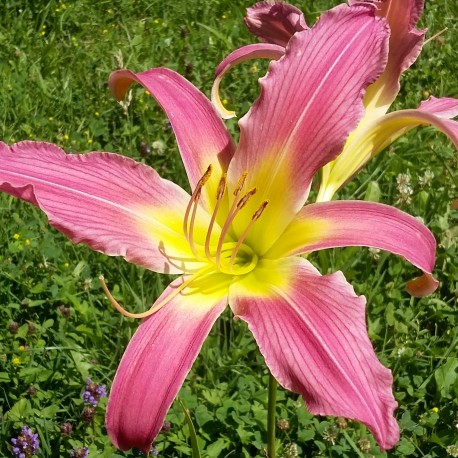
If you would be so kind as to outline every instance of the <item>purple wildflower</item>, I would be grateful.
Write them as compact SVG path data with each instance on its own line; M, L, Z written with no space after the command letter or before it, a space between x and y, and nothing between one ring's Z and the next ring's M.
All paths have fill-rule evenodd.
M89 454L89 449L85 447L81 448L79 448L75 449L70 452L70 457L75 458L87 458Z
M34 434L32 430L28 426L23 426L21 430L21 434L16 438L12 438L11 442L13 446L12 450L17 458L29 458L37 454L39 450L39 445L38 434Z
M86 379L86 391L83 392L82 397L85 403L87 403L95 407L97 406L99 399L106 396L106 385L99 385L95 383L88 377Z

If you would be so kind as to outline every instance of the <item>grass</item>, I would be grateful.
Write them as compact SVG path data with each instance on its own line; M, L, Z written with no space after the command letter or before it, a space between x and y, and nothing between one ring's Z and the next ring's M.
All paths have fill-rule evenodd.
M52 141L71 153L97 150L118 152L155 167L164 176L187 186L174 138L160 109L139 86L132 88L132 100L127 111L114 101L107 88L107 77L115 68L128 67L137 72L155 66L167 66L184 75L208 95L217 63L234 48L254 41L243 26L244 9L251 4L241 1L103 1L5 0L0 8L0 136L7 143L28 139ZM396 449L382 454L363 425L339 419L312 417L296 394L279 390L276 415L283 420L277 432L277 453L285 458L293 456L296 443L299 456L357 457L380 457L445 457L447 446L457 445L458 396L458 317L455 305L458 293L457 241L457 154L449 142L430 127L410 132L368 165L339 195L343 198L374 198L395 205L424 220L438 239L437 276L442 283L438 291L427 299L415 300L403 292L405 282L417 273L406 262L391 255L353 248L317 253L312 258L323 273L341 269L358 292L367 296L369 333L381 361L394 372L397 414L403 437ZM96 279L102 273L108 276L116 297L137 310L154 301L169 279L116 259L97 254L82 246L74 246L49 226L39 211L6 195L0 195L0 303L0 410L0 455L13 456L8 446L11 437L17 436L23 423L38 431L41 447L39 457L69 456L71 449L86 446L94 457L138 456L138 452L116 452L103 429L106 399L101 400L91 421L84 421L82 394L87 376L109 387L118 363L138 323L120 317L110 307ZM226 312L216 324L179 395L194 421L203 457L261 457L266 444L267 371L249 331ZM428 3L421 24L430 28L430 36L446 27L450 29L426 46L414 67L403 76L401 93L395 107L414 107L429 95L458 97L456 49L458 7L454 1L439 0ZM228 105L243 114L258 95L257 80L267 68L265 62L243 64L228 76L223 89ZM189 431L179 402L174 403L168 417L172 429L160 435L155 446L163 457L191 457ZM395 179L402 173L409 173L413 190L410 203L400 202ZM300 4L310 23L323 10L336 3L322 0ZM64 423L72 423L72 435L62 433ZM434 174L426 186L422 178L427 170ZM237 135L236 122L229 122L230 129Z

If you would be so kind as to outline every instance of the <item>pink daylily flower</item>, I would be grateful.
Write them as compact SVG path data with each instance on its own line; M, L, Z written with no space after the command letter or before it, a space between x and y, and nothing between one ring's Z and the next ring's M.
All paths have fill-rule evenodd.
M135 446L147 452L215 320L229 304L236 318L247 322L274 377L286 388L302 395L310 413L354 418L368 426L383 450L394 446L399 438L399 429L393 414L397 404L392 393L392 373L378 361L365 329L365 297L357 296L341 272L323 276L302 254L332 247L365 245L387 250L404 257L423 272L423 276L409 283L408 289L416 296L433 291L438 284L432 277L435 255L435 239L429 230L413 217L387 205L356 201L324 202L305 206L313 175L340 152L350 131L355 128L364 111L362 100L365 88L380 76L386 63L388 32L386 21L375 16L373 5L342 5L326 13L314 27L295 34L282 58L270 64L268 75L261 81L261 95L240 123L240 143L236 146L210 101L189 82L170 69L156 68L137 74L124 69L111 74L109 84L116 97L121 100L133 81L142 84L161 105L172 124L193 194L162 178L150 167L112 153L67 154L53 144L26 141L10 146L0 143L0 190L39 206L48 216L50 223L74 241L110 255L117 255L154 271L179 274L148 311L138 314L122 312L129 316L145 318L127 347L114 380L109 399L106 423L112 442L123 451ZM111 303L119 307L107 290Z
M422 48L426 31L416 29L417 22L423 12L424 0L370 0L378 8L377 16L386 18L391 30L388 59L385 70L375 82L368 87L364 99L365 113L355 130L351 133L338 157L323 167L321 183L317 201L331 200L334 194L372 158L409 130L421 125L433 125L447 135L458 149L458 122L450 120L458 115L458 99L432 97L428 100L421 102L417 109L408 109L387 113L400 89L399 81L401 74L414 63ZM219 99L219 87L224 74L237 64L253 58L279 59L284 53L290 38L296 33L307 29L305 18L296 7L282 2L260 2L248 9L245 21L249 30L264 43L243 46L232 53L217 67L212 93L212 100L220 115L225 119L235 116L235 112L226 110ZM361 3L356 0L349 0L349 4L354 5Z

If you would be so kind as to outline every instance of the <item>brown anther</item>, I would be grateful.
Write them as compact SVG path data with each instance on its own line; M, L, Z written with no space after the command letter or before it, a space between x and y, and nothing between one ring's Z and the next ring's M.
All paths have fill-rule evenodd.
M226 178L227 174L225 172L222 176L218 185L216 197L217 200L220 200L223 196L225 192L226 188Z
M235 196L237 196L243 187L247 176L248 175L248 171L246 171L241 175L233 192L234 197Z
M253 188L247 193L238 201L237 205L237 209L240 210L244 207L251 197L257 192L257 188Z
M212 165L210 164L207 169L203 176L200 179L196 187L196 188L198 187L202 188L206 183L210 177L212 172Z
M260 206L253 215L252 218L253 221L257 220L262 214L269 202L269 200L264 200Z

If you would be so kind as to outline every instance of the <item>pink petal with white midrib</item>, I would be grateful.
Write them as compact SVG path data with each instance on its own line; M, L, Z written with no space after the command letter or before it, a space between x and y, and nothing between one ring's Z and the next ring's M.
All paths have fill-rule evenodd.
M106 419L107 430L113 443L122 450L137 448L149 453L152 443L162 426L167 412L170 407L200 350L203 343L215 321L227 305L227 290L218 297L197 297L179 294L152 316L143 321L131 340L125 352L114 379L109 398ZM172 286L180 285L181 279L177 279L166 289L157 302L161 301L173 291Z
M340 416L355 419L367 425L382 448L392 448L399 439L399 429L392 412L398 406L392 395L392 377L390 371L381 365L377 358L367 335L365 320L365 300L363 296L358 297L340 272L321 277L305 260L297 260L290 265L290 285L285 291L272 285L270 297L254 297L237 290L237 283L230 289L230 304L236 316L246 321L256 340L271 372L281 385L302 395L310 412L314 414Z
M93 249L109 255L123 256L129 261L159 272L183 272L182 268L175 266L160 252L164 250L169 254L173 254L184 259L190 258L189 248L181 250L182 246L187 247L182 234L169 227L171 218L180 223L189 198L186 192L173 183L163 179L152 169L127 158L111 153L65 154L63 150L52 144L33 142L22 142L9 147L1 143L0 156L0 189L34 204L46 213L51 224L66 235L75 243L85 243ZM169 245L168 240L182 242L178 247ZM165 212L171 216L162 222Z
M114 71L110 76L109 83L111 89L118 100L122 100L131 84L135 81L144 86L157 101L168 117L175 134L181 155L192 190L198 182L211 163L214 169L211 179L203 189L202 202L207 210L212 209L212 204L215 200L216 191L221 173L226 171L233 154L235 148L232 138L207 97L182 76L175 72L166 68L154 68L137 74L127 70Z
M265 243L271 243L305 202L312 178L318 169L335 157L341 150L350 131L354 129L363 112L362 99L365 87L376 79L383 69L386 57L388 32L385 22L374 17L371 5L350 8L344 4L323 15L313 29L296 33L289 43L284 57L270 64L268 75L261 80L261 95L246 116L240 120L241 135L239 146L229 167L230 182L235 183L244 171L248 171L246 188L257 187L258 191L255 197L248 205L252 211L265 199L269 200L268 212L277 215L276 227L270 229L272 235ZM255 239L262 237L262 226L255 226L248 237ZM260 248L261 254L267 246Z
M424 289L422 295L430 294L437 288L438 282L431 277L435 262L436 244L434 236L428 228L414 217L393 207L379 203L360 201L333 201L307 205L299 213L296 218L286 230L278 242L266 256L273 258L300 254L330 248L352 246L367 246L385 250L403 257L430 276L429 289Z

